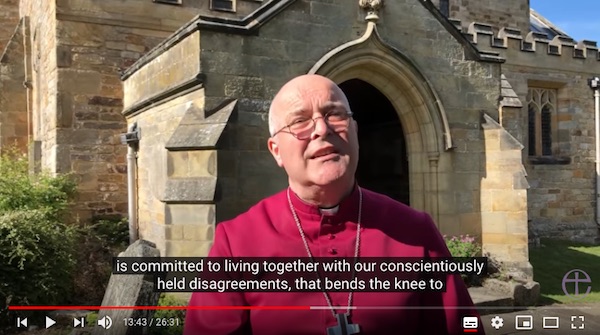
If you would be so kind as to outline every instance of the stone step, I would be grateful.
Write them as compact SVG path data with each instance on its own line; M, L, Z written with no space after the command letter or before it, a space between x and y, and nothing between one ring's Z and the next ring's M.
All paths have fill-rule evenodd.
M468 290L471 297L476 307L479 307L478 310L482 315L491 314L511 312L514 310L514 300L510 295L497 292L484 287L470 287Z

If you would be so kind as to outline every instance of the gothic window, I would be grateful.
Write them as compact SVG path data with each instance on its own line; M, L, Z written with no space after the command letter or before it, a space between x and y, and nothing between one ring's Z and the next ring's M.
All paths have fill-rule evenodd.
M211 5L210 9L212 10L223 11L235 12L235 6L236 8L235 0L211 0L210 5Z
M555 122L557 110L556 102L557 92L555 89L536 88L530 88L527 95L528 109L528 152L530 156L553 156L553 142L556 142L556 136L553 136L556 128Z

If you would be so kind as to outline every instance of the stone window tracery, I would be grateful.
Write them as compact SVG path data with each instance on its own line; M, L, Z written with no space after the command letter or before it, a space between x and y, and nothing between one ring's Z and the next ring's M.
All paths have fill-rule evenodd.
M556 89L538 88L529 88L527 97L528 107L528 152L530 156L553 156L553 143L557 140L555 135L556 129L557 93Z

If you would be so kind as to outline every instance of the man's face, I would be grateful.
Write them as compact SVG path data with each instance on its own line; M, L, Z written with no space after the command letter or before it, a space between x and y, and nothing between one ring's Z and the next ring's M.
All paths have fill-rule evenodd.
M337 112L350 113L347 101L342 92L336 85L325 78L316 76L312 77L308 76L291 85L286 85L279 93L273 102L273 119L276 131L300 119L315 118L315 128L307 139L299 139L287 132L288 128L269 139L268 143L269 149L279 165L285 169L291 182L300 186L325 186L337 183L353 183L358 161L358 144L356 123L351 117L348 122L348 128L339 132L333 131L325 122L323 116L330 112Z

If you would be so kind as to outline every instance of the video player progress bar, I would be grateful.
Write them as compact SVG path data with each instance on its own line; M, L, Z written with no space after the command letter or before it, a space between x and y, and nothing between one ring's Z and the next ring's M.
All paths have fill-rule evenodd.
M12 305L7 308L12 311L51 310L282 310L329 310L330 306L39 306L20 306ZM356 310L436 310L444 309L469 310L473 308L469 306L449 306L445 307L435 306L353 306L349 309ZM592 309L592 306L542 306L538 307L519 307L525 309L564 310L575 309L579 310ZM513 311L516 307L508 306L476 306L475 309L480 310L508 310ZM335 307L345 309L348 307Z

